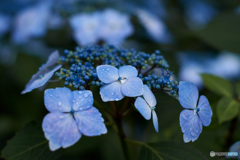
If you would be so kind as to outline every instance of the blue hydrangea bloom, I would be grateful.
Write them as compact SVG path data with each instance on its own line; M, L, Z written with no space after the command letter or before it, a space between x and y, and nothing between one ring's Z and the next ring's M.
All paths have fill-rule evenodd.
M238 152L238 156L237 159L239 159L240 160L240 141L239 141L235 143L230 147L229 152ZM232 157L228 156L227 158L234 158L236 157L230 156Z
M151 116L151 112L152 114L152 118L154 127L157 133L158 131L158 119L155 110L156 103L156 99L154 95L147 85L144 85L144 91L143 95L144 99L142 97L138 97L135 102L134 104L136 108L142 115L146 120L150 120Z
M50 113L45 116L43 121L42 126L45 136L49 141L50 150L54 151L60 148L66 148L74 144L81 138L82 134L86 136L96 136L107 133L107 130L100 112L96 108L92 106L93 104L93 96L91 91L72 91L67 88L57 88L55 89L49 89L45 90L44 98L44 102L47 109Z
M58 51L54 51L49 57L47 63L40 67L38 72L32 76L31 80L28 82L25 88L22 92L21 94L26 94L24 93L30 92L34 89L38 88L42 86L47 83L48 80L53 76L54 72L61 68L63 66L61 65L54 66L56 65L59 58L59 54Z
M207 99L204 95L201 95L199 99L198 106L197 105L199 94L197 87L194 83L186 81L181 81L179 84L179 101L181 105L181 106L186 109L182 111L180 115L180 123L181 129L184 134L183 135L183 139L185 143L187 143L191 141L194 142L199 136L202 131L202 125L206 126L210 125L211 122L212 112L211 108Z
M123 66L118 69L110 65L101 65L96 68L98 77L105 85L100 88L100 93L101 97L104 102L111 101L118 101L124 98L124 96L133 97L139 96L143 94L143 83L141 79L137 77L138 73L138 72L135 67L129 65Z
M103 11L101 17L102 24L100 27L100 37L106 42L114 45L118 45L122 43L128 36L132 35L134 30L132 25L130 21L130 17L126 14L124 14L113 9L110 9L110 8Z

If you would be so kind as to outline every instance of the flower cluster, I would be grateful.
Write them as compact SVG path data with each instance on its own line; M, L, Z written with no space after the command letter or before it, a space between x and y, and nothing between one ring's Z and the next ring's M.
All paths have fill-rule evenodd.
M130 19L128 15L124 14L112 9L107 9L101 12L99 11L91 13L82 13L74 15L70 18L70 24L71 26L74 31L74 37L78 44L81 45L95 44L100 40L104 40L105 42L117 45L122 43L124 39L131 35L133 32L133 28L130 22Z
M75 51L64 50L64 55L60 56L57 51L51 54L48 60L31 79L22 93L26 93L47 83L54 73L59 79L64 80L64 85L68 87L73 86L75 91L65 88L49 89L45 90L44 98L45 106L50 113L45 116L42 126L45 136L49 141L49 146L52 151L62 148L66 148L73 145L80 139L82 135L89 136L97 136L108 132L100 112L93 105L93 94L90 89L91 85L100 86L100 94L103 102L109 102L113 109L114 107L114 101L119 101L128 96L131 104L121 107L124 112L125 107L130 107L134 106L146 120L150 120L152 116L154 128L158 133L158 118L155 109L157 104L157 100L152 91L163 91L168 92L175 97L179 94L179 99L180 103L184 108L193 110L185 110L180 113L180 125L184 134L184 142L195 141L198 137L202 130L202 125L206 126L210 125L212 114L211 108L206 97L201 95L197 108L198 91L195 85L189 82L181 82L173 81L172 76L173 72L162 69L161 75L153 74L148 74L155 68L168 68L169 66L159 51L149 54L142 52L138 52L133 49L129 50L115 47L111 45L100 46L76 47ZM102 106L115 120L118 124L123 113L115 110L115 115L110 111Z
M158 90L159 89L165 89L169 90L170 94L176 97L178 92L179 87L178 85L178 81L174 81L171 79L173 74L174 73L167 70L161 69L161 74L163 75L158 75L154 74L148 75L144 77L140 73L139 77L142 78L143 82L150 88Z

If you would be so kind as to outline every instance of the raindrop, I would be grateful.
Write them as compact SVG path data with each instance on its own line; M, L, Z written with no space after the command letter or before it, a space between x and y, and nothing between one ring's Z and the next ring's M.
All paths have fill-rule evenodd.
M82 91L79 91L79 94L82 94Z
M58 103L59 107L62 103L60 102Z
M88 95L87 93L84 93L84 96L85 98L89 96Z

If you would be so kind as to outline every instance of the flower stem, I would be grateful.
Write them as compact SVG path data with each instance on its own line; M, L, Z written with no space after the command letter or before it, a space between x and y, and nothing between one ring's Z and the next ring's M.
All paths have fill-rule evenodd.
M118 133L120 140L122 148L124 154L124 158L127 160L129 160L129 155L127 145L125 141L126 137L124 133L122 124L122 120L121 116L117 118L116 121L117 126L118 130Z
M222 153L224 151L227 151L234 142L234 139L233 139L235 131L236 131L238 118L236 116L235 118L231 120L231 123L229 127L228 132L225 139L225 143L222 149Z

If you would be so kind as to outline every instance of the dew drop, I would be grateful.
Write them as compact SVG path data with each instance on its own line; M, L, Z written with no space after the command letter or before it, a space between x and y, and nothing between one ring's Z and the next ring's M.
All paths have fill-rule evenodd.
M111 93L111 95L114 95L114 93Z
M82 94L82 91L79 91L79 94Z
M107 68L107 72L109 69L110 68Z
M58 103L59 107L62 103L60 102Z
M51 97L54 95L50 94L50 98Z
M81 107L79 107L79 110L83 110L83 108Z
M88 95L87 93L84 93L84 96L85 98L89 96Z
M64 117L65 116L61 115L57 117L60 119L63 119Z

